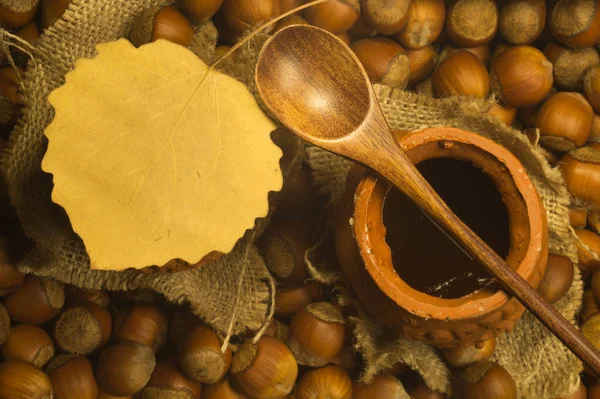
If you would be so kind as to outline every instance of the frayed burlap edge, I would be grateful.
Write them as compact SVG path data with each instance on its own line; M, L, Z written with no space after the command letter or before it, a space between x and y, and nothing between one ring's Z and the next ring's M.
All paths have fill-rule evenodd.
M570 199L559 170L550 167L539 151L531 145L525 136L485 115L490 103L478 100L459 98L438 100L376 84L375 90L386 118L393 129L416 131L427 127L448 126L466 129L486 136L510 149L524 164L547 209L550 253L567 256L576 264L577 255L568 221L568 209ZM578 359L544 328L530 313L526 312L513 331L498 338L494 359L506 368L517 381L519 399L552 399L561 394L573 392L578 388L582 366ZM313 277L326 284L333 285L356 311L355 348L361 352L366 362L366 367L361 378L367 381L377 374L399 362L405 363L420 374L431 389L450 394L452 390L450 371L437 350L425 344L399 337L375 322L356 301L340 270L338 265L323 264L315 254L323 248L318 246L306 253ZM344 189L346 175L351 163L335 155L307 144L308 161L313 171L313 181L319 193L327 198L330 211L333 211ZM583 284L577 268L571 289L555 307L572 323L581 304Z

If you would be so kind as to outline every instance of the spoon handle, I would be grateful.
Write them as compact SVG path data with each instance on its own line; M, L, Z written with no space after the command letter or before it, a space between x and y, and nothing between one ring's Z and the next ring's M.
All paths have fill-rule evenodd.
M379 172L386 179L399 188L441 226L448 233L452 236L500 282L504 288L517 298L532 313L561 341L598 376L600 376L600 351L595 347L567 320L551 305L545 301L535 289L530 286L528 282L519 275L466 225L454 213L417 170L390 134L388 138L378 140L378 156L362 159L363 163Z

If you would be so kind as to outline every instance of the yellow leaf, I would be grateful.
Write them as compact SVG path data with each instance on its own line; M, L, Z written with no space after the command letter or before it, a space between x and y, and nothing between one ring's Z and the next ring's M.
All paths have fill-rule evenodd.
M49 99L57 114L45 132L50 142L41 167L54 176L53 201L64 207L75 231L82 239L90 257L92 268L116 270L166 264L171 259L179 258L193 264L212 251L229 252L247 229L252 228L257 217L264 217L268 211L267 192L281 190L282 178L278 162L282 151L269 139L274 124L259 108L254 98L243 84L211 69L186 48L166 41L159 41L137 48L124 40L99 45L96 58L77 61L75 70L67 74L65 85L52 92Z

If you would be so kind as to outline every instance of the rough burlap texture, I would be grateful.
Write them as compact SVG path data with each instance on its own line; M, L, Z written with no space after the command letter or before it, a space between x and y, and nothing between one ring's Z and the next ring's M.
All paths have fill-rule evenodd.
M94 57L97 43L111 41L127 36L133 19L147 8L172 2L164 0L73 0L62 19L43 34L37 47L31 51L32 58L22 83L21 100L24 104L22 116L11 136L0 165L8 193L27 234L34 241L34 248L18 266L24 271L55 278L61 281L90 289L122 290L151 289L163 294L168 300L179 303L188 302L195 313L222 333L236 334L249 330L258 330L269 320L273 312L274 282L254 244L265 224L265 219L259 219L255 228L246 234L229 254L196 270L176 273L145 273L134 270L118 272L90 270L88 257L81 239L73 232L65 211L51 201L52 177L42 172L40 167L46 148L44 129L53 119L53 110L47 100L49 93L64 83L64 75L72 69L77 59ZM212 59L216 38L210 25L198 29L192 48L204 61ZM225 62L220 69L236 77L244 70L251 79L254 64L247 65L242 62L255 62L257 45L243 46L237 53L238 63L229 70ZM273 139L281 146L303 146L295 137L281 135ZM300 168L303 155L287 161L284 177ZM270 202L276 202L277 194L271 193ZM265 38L259 35L258 40L261 44Z
M490 104L485 102L460 98L453 98L441 100L377 85L375 89L386 118L393 129L413 131L436 126L450 126L476 132L503 145L520 159L541 196L546 209L549 229L549 248L551 253L568 256L575 264L578 258L569 226L568 209L570 199L560 172L550 167L539 151L533 147L524 135L484 115ZM579 376L582 366L576 357L544 328L530 313L526 312L522 319L518 321L513 331L498 338L494 359L506 368L516 380L520 399L552 399L563 393L570 393L578 388ZM342 274L335 265L319 263L319 259L310 254L313 275L319 280L334 285L346 296L347 303L354 305L358 312L355 335L357 348L363 353L367 365L362 378L368 380L381 371L400 361L407 364L421 374L430 388L447 393L452 392L451 375L438 350L425 344L405 339L380 326L366 314L356 302ZM344 159L315 147L307 145L308 161L313 171L314 184L319 192L328 199L331 211L340 198L344 188L346 175L351 164ZM581 304L583 283L576 267L576 276L570 290L556 306L565 317L574 323L576 314Z

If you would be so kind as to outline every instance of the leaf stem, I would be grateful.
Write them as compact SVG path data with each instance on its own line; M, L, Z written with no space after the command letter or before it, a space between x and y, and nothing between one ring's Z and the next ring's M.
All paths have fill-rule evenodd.
M211 65L208 69L213 69L223 60L228 57L236 51L243 45L259 33L264 30L269 26L299 11L313 6L319 4L329 1L330 0L315 0L308 3L295 8L275 18L270 20L253 31L249 35L245 36L242 40L237 43L225 54Z

